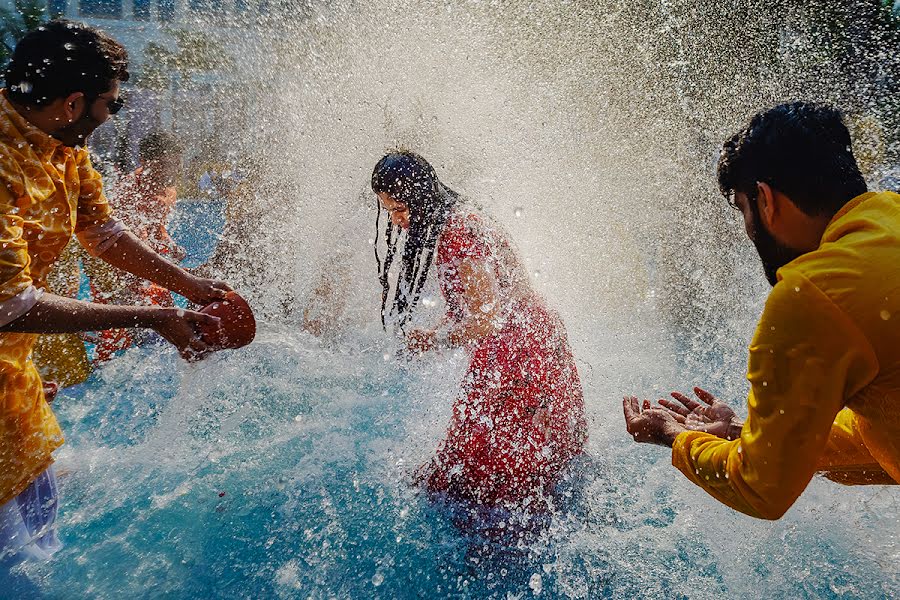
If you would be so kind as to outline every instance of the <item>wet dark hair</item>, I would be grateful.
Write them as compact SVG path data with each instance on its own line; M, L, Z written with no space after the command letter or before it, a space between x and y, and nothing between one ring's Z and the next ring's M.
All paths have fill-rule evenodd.
M45 106L56 100L81 91L91 102L110 89L114 81L126 82L129 78L127 52L123 46L102 32L87 25L62 19L58 19L44 24L23 37L16 46L5 74L8 97L13 101L26 106L37 107Z
M175 155L179 156L183 154L184 150L183 146L177 136L172 133L164 131L155 131L140 139L138 156L141 162L157 159L167 156Z
M398 314L401 330L411 316L419 299L433 261L438 238L452 209L459 201L459 195L441 183L432 166L423 158L414 153L406 151L398 151L387 154L377 163L372 174L371 187L376 194L386 193L393 199L406 205L409 210L409 225L401 259L401 268L391 308L387 309L390 292L389 272L395 257L399 235L389 217L385 230L387 249L383 264L378 254L378 241L382 211L380 203L376 199L377 207L375 254L383 292L382 296L381 319L384 327L387 314Z
M764 182L786 195L805 213L812 216L833 215L850 200L867 191L866 184L852 153L850 136L840 111L830 105L802 102L793 102L779 105L754 115L747 125L725 142L718 162L717 173L720 190L729 199L737 191L755 198L757 182Z

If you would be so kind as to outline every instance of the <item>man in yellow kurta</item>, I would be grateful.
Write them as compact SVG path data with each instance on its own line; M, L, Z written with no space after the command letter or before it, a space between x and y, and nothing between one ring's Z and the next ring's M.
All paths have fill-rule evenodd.
M751 385L747 419L742 423L728 406L700 388L694 388L700 403L676 392L656 406L632 396L623 401L628 432L638 441L672 446L672 463L694 483L725 504L756 518L779 519L800 495L816 472L843 484L895 484L900 482L900 194L868 191L854 159L848 133L839 112L827 106L800 102L778 106L754 116L748 125L725 143L718 167L719 186L732 205L742 213L748 237L754 242L773 288L750 346L748 376Z
M61 430L43 394L41 380L30 355L38 333L64 333L120 327L146 327L154 329L186 355L204 350L193 325L217 321L199 313L170 308L97 305L57 296L45 290L48 273L74 233L89 252L112 265L159 284L204 304L223 297L229 288L225 283L197 278L155 254L113 217L102 191L100 175L92 168L84 143L93 130L121 108L118 83L127 80L127 55L121 45L98 31L81 24L55 20L28 34L17 46L6 74L7 89L0 90L0 558L19 552L45 558L59 547L53 528L56 512L56 487L51 468L52 452L64 442Z

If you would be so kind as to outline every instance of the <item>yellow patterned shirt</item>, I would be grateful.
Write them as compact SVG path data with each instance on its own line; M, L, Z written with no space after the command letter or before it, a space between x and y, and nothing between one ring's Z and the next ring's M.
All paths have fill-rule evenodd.
M848 484L892 484L900 482L900 258L900 194L868 192L852 200L837 213L825 231L819 249L803 255L778 270L778 281L770 294L749 350L748 378L751 384L748 416L739 439L730 442L703 432L684 432L675 439L672 463L696 484L723 503L754 517L777 519L794 503L817 471L838 482Z
M27 313L34 305L45 287L47 274L75 232L92 254L103 252L122 233L123 228L113 219L102 191L101 178L91 165L86 149L67 147L28 122L8 101L5 91L0 90L0 325L5 325ZM63 443L63 436L51 409L44 399L40 377L31 359L32 348L37 337L34 333L0 333L0 490L0 506L16 495L53 462L51 453Z

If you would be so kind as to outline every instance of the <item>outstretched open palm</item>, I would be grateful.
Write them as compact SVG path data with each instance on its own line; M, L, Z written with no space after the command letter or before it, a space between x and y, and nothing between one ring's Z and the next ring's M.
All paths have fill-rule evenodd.
M623 400L623 408L627 431L631 434L635 441L642 443L649 443L671 447L675 439L685 428L682 424L683 420L677 419L678 415L669 410L653 406L649 400L640 401L636 396L625 396Z
M729 440L739 437L743 424L729 406L701 388L695 387L693 391L702 402L697 401L678 392L672 392L671 395L677 402L666 399L660 399L658 403L666 409L688 430L701 431Z

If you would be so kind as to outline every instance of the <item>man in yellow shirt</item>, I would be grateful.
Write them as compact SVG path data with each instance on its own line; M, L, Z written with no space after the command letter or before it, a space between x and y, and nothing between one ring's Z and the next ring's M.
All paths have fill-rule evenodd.
M673 464L693 482L726 505L757 518L778 519L787 511L817 472L844 484L896 484L900 477L900 195L890 192L868 192L852 153L850 137L839 112L825 105L796 102L761 112L724 144L718 167L719 186L731 205L742 213L747 233L756 247L772 289L749 349L748 378L751 384L747 418L743 423L727 405L700 388L694 388L700 403L676 392L656 406L632 396L624 398L625 425L636 441L671 446Z
M84 145L90 133L122 107L118 84L128 79L126 52L122 46L101 32L79 23L53 21L26 35L16 47L6 74L7 89L0 90L0 558L20 552L46 558L59 547L53 527L57 505L52 452L64 442L60 428L45 398L40 378L30 354L38 333L63 333L121 327L150 327L177 347L186 356L206 349L195 333L195 324L218 322L205 314L173 308L102 305L77 301L45 292L47 275L74 232L87 251L116 267L180 293L201 305L222 298L230 288L224 283L195 277L154 253L112 216L102 189L100 175L93 169Z

